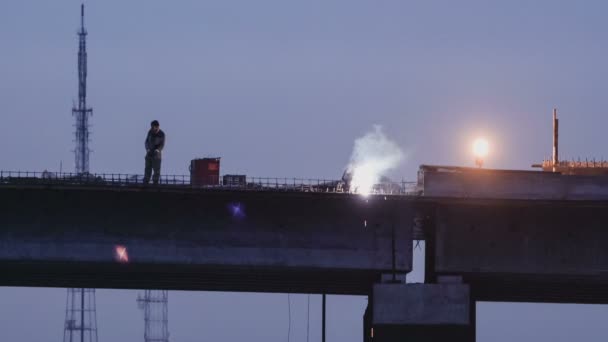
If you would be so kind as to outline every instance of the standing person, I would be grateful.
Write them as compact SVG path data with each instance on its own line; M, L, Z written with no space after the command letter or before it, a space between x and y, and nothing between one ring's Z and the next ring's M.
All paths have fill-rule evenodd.
M154 185L158 184L160 176L161 162L161 154L165 144L165 134L160 128L158 120L151 121L151 127L147 134L145 142L146 153L145 162L145 170L143 182L147 185L149 183L152 171L154 171L152 178Z

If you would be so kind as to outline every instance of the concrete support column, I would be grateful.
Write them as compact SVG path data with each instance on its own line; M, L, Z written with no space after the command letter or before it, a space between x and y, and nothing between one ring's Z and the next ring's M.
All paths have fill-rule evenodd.
M364 342L399 342L412 341L419 342L460 341L475 341L475 309L471 304L470 290L468 285L464 284L376 284L370 297L367 309L364 316Z

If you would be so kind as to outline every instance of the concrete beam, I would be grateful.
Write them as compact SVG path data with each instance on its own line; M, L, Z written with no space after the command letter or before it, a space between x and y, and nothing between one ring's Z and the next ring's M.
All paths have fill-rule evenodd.
M433 273L439 274L457 274L464 275L467 283L477 283L480 290L490 297L483 300L513 300L575 302L604 302L608 300L605 289L608 284L608 251L606 244L608 233L606 226L608 219L608 206L602 202L575 205L571 202L540 203L512 201L498 204L494 202L463 202L444 204L436 206L435 229L432 233L435 245Z
M425 197L460 198L509 199L532 200L608 200L608 176L561 175L557 173L533 171L500 170L431 166L422 166L419 172L419 185Z
M386 272L408 273L412 264L412 210L401 210L394 198L303 193L208 191L181 192L150 189L0 188L0 270L10 271L13 276L0 278L0 285L63 286L79 287L83 272L98 283L94 287L150 287L250 291L283 291L367 294L373 282ZM125 246L130 262L124 263L117 259L116 246ZM53 279L61 275L68 279Z
M521 203L500 206L456 204L437 206L436 235L437 246L435 264L435 270L440 273L460 273L479 272L541 275L545 274L581 276L597 276L608 273L608 250L605 244L608 239L608 229L605 229L608 218L608 212L605 207L586 206L582 207L554 204L550 206L532 206Z

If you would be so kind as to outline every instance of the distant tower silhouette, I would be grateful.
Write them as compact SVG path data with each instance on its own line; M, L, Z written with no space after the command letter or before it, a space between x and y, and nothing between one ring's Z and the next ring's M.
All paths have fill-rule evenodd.
M76 119L76 124L75 139L76 143L75 154L75 164L76 174L85 173L89 172L89 122L89 118L92 114L92 108L87 108L86 101L87 56L86 47L86 40L87 32L84 26L84 4L81 4L81 27L77 34L79 38L78 65L78 104L73 107L72 112Z
M137 300L139 308L144 311L144 321L145 325L144 342L169 342L168 321L168 290L145 290L143 296L139 295Z
M66 315L63 342L97 342L98 340L96 321L96 312L95 289L85 289L69 288L67 292L66 309Z
M96 308L95 289L73 288L67 288L66 313L63 342L98 342L96 319ZM84 3L81 6L81 27L78 33L79 39L78 67L79 77L79 98L78 107L73 108L72 112L76 117L76 148L75 152L76 160L76 172L81 173L88 172L88 155L89 151L88 146L88 116L92 114L92 109L86 109L86 37L87 33L84 27Z

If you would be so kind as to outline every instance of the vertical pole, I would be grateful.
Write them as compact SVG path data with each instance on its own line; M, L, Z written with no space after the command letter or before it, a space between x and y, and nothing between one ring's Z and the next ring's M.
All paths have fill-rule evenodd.
M75 311L75 289L68 289L68 297L72 296L71 297L71 311L69 315L70 320L65 323L69 324L70 329L69 332L69 342L73 342L74 338L73 333L74 333L75 319L74 315ZM66 309L67 311L67 306Z
M558 145L558 141L559 123L557 117L557 110L555 107L553 110L553 153L552 157L553 171L554 173L556 170L557 165L559 162Z
M395 226L396 225L392 224L392 282L395 283L397 282L396 275L396 249L395 242Z
M83 287L81 290L81 334L81 342L84 342L84 334L85 328L84 315L85 305L84 301L85 295L85 290Z
M322 298L322 342L326 342L326 295L327 294L323 293Z
M310 319L310 294L308 294L307 301L307 327L306 342L309 342L309 333L310 329L309 325Z
M424 283L436 283L435 262L436 242L435 244L436 228L435 222L432 218L428 220L424 220L422 229L426 237L425 244L424 269Z

